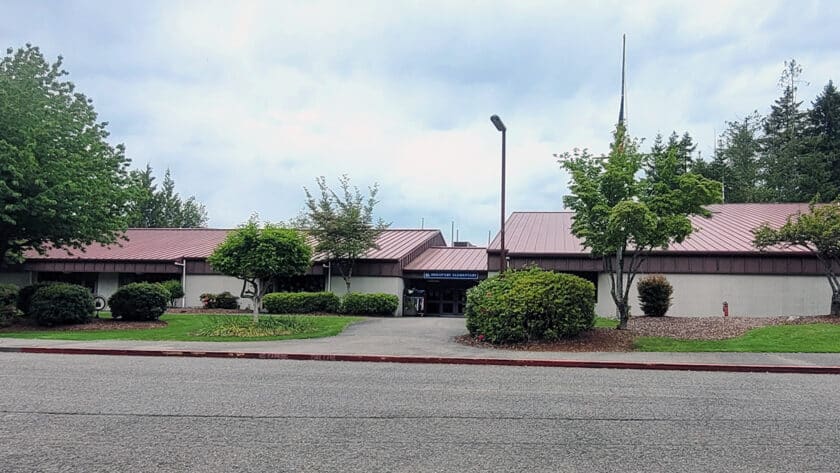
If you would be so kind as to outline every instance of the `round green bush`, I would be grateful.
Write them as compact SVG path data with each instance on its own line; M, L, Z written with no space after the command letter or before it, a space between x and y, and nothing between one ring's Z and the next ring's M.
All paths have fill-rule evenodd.
M383 293L348 293L342 298L341 307L341 312L346 314L357 315L384 315L382 316L394 315L399 305L399 299L396 295Z
M595 287L591 282L573 275L556 273L535 268L526 270L510 271L484 281L468 291L465 313L467 328L471 335L492 343L513 343L543 340L554 340L577 335L594 327Z
M42 286L32 295L29 307L29 317L38 324L47 326L88 322L94 313L94 302L92 293L86 287L70 284L58 283Z
M51 285L60 284L52 281L43 281L22 287L19 291L17 298L17 308L23 313L28 316L30 311L31 300L36 291L44 287Z
M239 309L239 298L227 291L215 295L214 304L213 308L224 309Z
M263 305L268 313L275 314L287 314L310 313L322 312L323 313L334 313L338 312L340 305L340 300L338 296L330 292L291 292L287 293L270 293L263 297Z
M158 284L165 289L168 293L170 302L174 301L174 300L185 296L182 284L177 280L168 280Z
M126 320L141 321L157 320L167 309L170 294L158 284L150 283L132 283L121 287L107 300L111 310L112 317Z
M646 316L661 317L665 315L672 304L672 300L673 288L667 279L662 275L651 275L640 278L637 284L638 296L642 311Z

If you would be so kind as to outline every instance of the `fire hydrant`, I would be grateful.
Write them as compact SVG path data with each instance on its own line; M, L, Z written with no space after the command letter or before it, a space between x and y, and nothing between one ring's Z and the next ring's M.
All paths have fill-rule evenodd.
M729 313L729 309L728 302L724 301L722 305L723 315L724 317L728 317Z

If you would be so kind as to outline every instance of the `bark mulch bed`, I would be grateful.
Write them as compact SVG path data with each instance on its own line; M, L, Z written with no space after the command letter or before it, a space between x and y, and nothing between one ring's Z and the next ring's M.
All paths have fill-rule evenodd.
M90 322L83 324L74 324L50 327L40 326L25 320L0 329L0 333L7 332L42 331L46 330L55 331L75 331L98 330L118 330L159 328L168 326L165 321L126 321L110 319L104 319L94 318Z
M216 309L194 308L168 308L166 312L168 314L206 314L210 315L215 314L217 315L222 314L251 314L253 311L240 309Z
M634 338L642 336L665 337L681 339L706 340L717 340L738 337L755 328L772 325L794 325L819 323L840 324L840 317L824 316L803 316L797 317L634 317L630 319L627 330L621 331L609 328L595 328L573 339L550 342L532 342L516 344L498 345L478 341L468 335L456 337L457 342L471 346L526 351L604 352L632 351Z

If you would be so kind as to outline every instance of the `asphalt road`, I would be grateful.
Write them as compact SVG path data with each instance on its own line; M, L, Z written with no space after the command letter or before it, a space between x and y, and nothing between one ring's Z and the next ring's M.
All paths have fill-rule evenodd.
M840 461L840 376L709 373L285 361L0 354L0 471L142 472L147 471L362 471L366 472L491 471L671 471L839 471Z

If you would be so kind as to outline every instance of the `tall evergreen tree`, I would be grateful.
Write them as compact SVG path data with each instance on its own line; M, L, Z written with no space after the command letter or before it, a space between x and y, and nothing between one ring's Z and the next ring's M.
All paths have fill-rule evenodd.
M696 163L694 171L703 176L723 183L724 189L724 203L760 202L768 200L767 193L762 184L760 177L760 146L759 141L762 119L758 112L754 112L738 121L727 122L727 127L720 137L716 149L716 153L711 163L700 162Z
M650 172L650 163L670 153L674 154L677 164L676 172L680 174L691 171L695 163L694 154L697 148L697 146L693 139L687 131L680 136L673 130L666 143L661 133L657 134L651 147L650 153L646 161L646 168Z
M157 188L151 166L147 164L143 171L135 170L131 172L133 199L130 215L130 226L136 228L193 228L206 226L207 220L207 214L204 205L196 201L194 197L190 197L185 200L175 191L175 184L168 168L165 173L161 188Z
M808 114L808 125L806 133L810 139L812 161L823 173L820 191L821 200L828 201L840 198L840 93L830 80L820 95L816 97Z
M805 139L806 115L800 108L802 102L797 99L798 85L802 82L800 78L802 71L801 66L794 59L785 62L785 68L780 78L779 84L783 89L783 93L771 107L771 111L764 122L763 131L765 135L761 138L763 169L763 179L772 200L782 202L797 202L810 200L814 195L813 182L815 176L819 171L808 166L808 147Z

